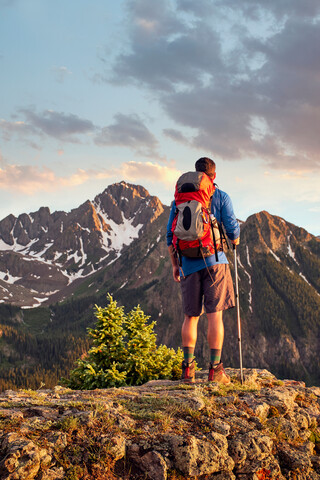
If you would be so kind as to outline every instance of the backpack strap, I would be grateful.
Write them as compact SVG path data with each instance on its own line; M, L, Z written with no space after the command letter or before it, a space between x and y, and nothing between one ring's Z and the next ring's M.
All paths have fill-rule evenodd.
M210 224L212 233L213 241L215 252L216 261L218 262L219 261L218 259L217 246L214 230L212 222L210 217L209 216L210 220Z
M219 222L217 221L220 234L222 250L223 252L223 247L224 241L223 243L224 240L227 246L227 249L230 249L230 246L228 238L225 232L225 229L223 224L222 221ZM216 196L218 193L219 197L219 201L220 205L219 204L220 219L221 221L221 217L222 203L221 192L217 184L215 183L215 192Z

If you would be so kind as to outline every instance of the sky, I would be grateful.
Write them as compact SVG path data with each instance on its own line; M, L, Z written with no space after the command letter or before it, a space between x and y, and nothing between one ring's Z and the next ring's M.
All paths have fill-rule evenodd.
M217 164L217 185L230 195L237 218L243 220L255 213L265 210L307 230L320 236L320 0L0 0L0 218L36 211L42 206L48 206L52 212L58 210L69 211L100 193L110 184L122 181L143 186L168 206L172 202L175 183L181 173L192 170L197 159L204 156L212 158Z

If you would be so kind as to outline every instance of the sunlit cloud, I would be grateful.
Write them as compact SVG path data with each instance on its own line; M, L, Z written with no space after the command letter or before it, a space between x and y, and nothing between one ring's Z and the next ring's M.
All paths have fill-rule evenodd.
M0 174L0 188L7 191L13 191L29 195L33 195L40 192L53 192L62 188L80 185L92 178L98 178L99 172L92 170L85 170L79 169L74 173L68 176L62 176L58 175L51 169L47 167L41 167L29 165L8 165L1 161Z
M144 18L138 18L137 21L136 20L138 26L147 31L150 32L154 31L156 27L156 22L154 21L150 21Z
M58 174L48 167L40 167L32 165L13 165L7 164L0 156L0 188L7 191L13 191L28 195L32 195L42 192L52 192L81 185L89 181L116 178L121 178L128 181L150 181L156 183L160 183L171 188L181 172L172 165L163 165L151 162L134 162L134 161L122 163L118 168L108 169L78 169L73 173L64 176Z
M316 171L311 172L307 169L298 171L276 173L273 171L269 171L262 173L265 180L264 188L266 193L274 195L278 195L280 192L287 201L298 203L302 203L304 202L310 204L320 202L320 191L319 187L320 181L320 174ZM264 203L268 203L266 199Z
M302 166L309 171L320 168L320 139L317 126L320 122L319 95L320 63L314 60L320 55L320 3L315 0L309 0L304 3L299 0L280 1L247 0L226 2L219 0L213 3L208 0L199 1L181 0L174 2L163 0L155 8L146 0L127 2L128 16L128 47L116 56L112 68L112 83L134 85L150 91L162 107L165 114L179 126L179 130L167 129L164 134L174 140L184 142L184 128L194 132L189 138L189 145L197 149L204 149L225 160L234 161L249 158L261 159L270 169L286 169L300 171Z
M37 133L36 129L31 125L22 120L16 121L8 121L4 119L0 119L0 132L1 130L3 140L8 141L15 135L22 137L33 135Z
M118 172L122 177L131 181L136 181L147 180L153 182L158 182L167 185L171 188L174 183L175 183L181 172L173 166L161 165L157 163L149 162L139 162L129 161L131 162L123 163Z

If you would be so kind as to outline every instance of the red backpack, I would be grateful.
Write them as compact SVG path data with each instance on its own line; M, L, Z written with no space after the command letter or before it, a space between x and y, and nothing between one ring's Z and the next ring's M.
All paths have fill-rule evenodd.
M203 172L194 171L183 174L178 180L176 184L175 194L176 212L171 231L173 232L173 245L179 256L181 255L192 258L203 258L215 254L218 262L218 250L223 250L220 232L220 227L215 217L211 212L211 203L212 197L215 191L215 186L212 179Z

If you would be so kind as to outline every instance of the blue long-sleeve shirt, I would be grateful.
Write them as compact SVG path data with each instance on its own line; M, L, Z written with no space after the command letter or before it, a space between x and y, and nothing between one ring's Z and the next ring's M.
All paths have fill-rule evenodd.
M211 207L211 211L219 223L223 224L226 233L230 240L234 240L240 236L240 227L233 210L233 206L230 198L228 194L217 188L216 189L212 199ZM182 256L182 266L183 274L186 276L197 271L201 270L207 266L218 264L228 263L225 253L219 250L218 255L218 261L216 260L216 256L212 255L206 258L206 265L202 258L189 258ZM175 202L173 202L167 226L167 245L169 246L172 244L173 234L171 230L172 225L175 215L176 207Z

